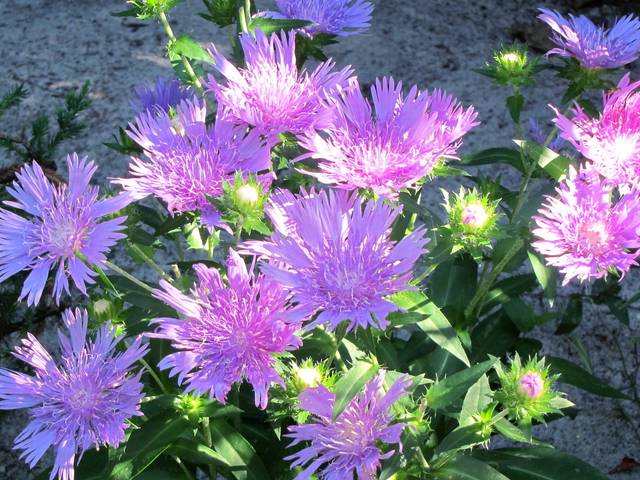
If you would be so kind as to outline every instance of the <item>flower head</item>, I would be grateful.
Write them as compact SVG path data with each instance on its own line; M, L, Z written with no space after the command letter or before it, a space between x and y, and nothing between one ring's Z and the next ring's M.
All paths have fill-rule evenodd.
M153 194L167 203L167 207L171 213L176 213L200 210L205 224L216 227L220 222L219 214L206 197L222 195L224 181L234 178L235 171L256 172L267 169L271 166L269 147L256 131L247 134L245 128L236 126L225 119L221 112L212 128L206 125L206 105L195 96L191 101L184 101L177 106L175 118L166 112L154 115L150 112L141 114L134 125L130 123L128 135L144 148L146 158L133 158L129 167L131 178L116 178L115 182L120 184L137 199Z
M640 226L640 195L635 189L617 200L612 200L612 193L595 172L583 169L579 173L571 166L568 178L556 189L558 196L554 197L547 196L545 202L534 218L537 226L532 232L539 239L531 245L544 256L548 264L559 268L565 276L563 283L565 286L573 277L581 280L604 277L610 269L617 269L624 274L633 265L637 264L635 260L636 254L628 250L640 247L640 238L637 233Z
M16 349L14 355L35 369L35 376L0 368L0 409L7 410L28 408L31 422L16 438L15 448L23 450L22 456L32 469L51 445L55 450L55 460L50 479L57 474L60 480L72 480L74 476L74 461L77 454L81 455L90 448L106 445L115 448L124 440L128 419L141 414L139 407L143 395L139 372L134 375L130 374L130 367L145 355L147 348L138 338L125 351L118 351L116 347L120 339L109 324L100 327L94 341L87 340L87 312L79 309L67 309L62 316L69 333L68 337L59 332L61 358L58 365L33 335L29 334Z
M636 60L640 55L640 20L631 14L619 19L611 29L607 29L602 26L596 26L591 20L584 16L575 17L571 14L567 20L556 11L540 8L541 14L537 17L550 26L553 31L551 39L558 47L549 51L546 55L558 55L564 57L572 57L579 61L582 66L588 69L612 69L621 67Z
M539 360L535 357L523 364L517 352L510 365L504 367L500 362L496 366L496 372L500 381L500 388L495 394L495 400L508 410L508 416L520 422L533 419L543 422L546 414L561 413L561 409L573 405L569 401L563 398L563 394L554 390L553 386L560 375L551 375L544 359Z
M193 94L190 88L183 86L178 80L174 79L159 78L154 85L143 84L139 85L135 88L135 97L130 100L132 110L137 114L147 111L153 112L157 110L164 112L168 112L170 108L174 107L184 100L191 98Z
M225 85L218 83L213 76L209 77L209 89L214 92L219 103L223 106L228 117L235 123L253 126L261 133L273 136L286 132L297 134L315 128L323 127L329 123L332 114L323 101L324 97L335 91L337 87L346 85L352 73L351 69L347 67L340 71L332 72L334 65L332 61L323 62L311 73L304 71L299 72L296 65L295 46L295 32L266 35L257 29L255 35L244 33L239 39L245 55L246 67L239 69L233 65L212 45L210 52L215 61L215 67L227 80Z
M80 291L86 294L86 284L94 283L93 277L97 274L85 262L92 265L102 265L110 248L120 239L126 236L120 232L124 229L124 216L100 222L101 217L112 214L125 207L131 201L127 194L98 200L98 188L88 185L96 169L94 163L72 153L67 158L69 176L68 185L54 185L46 176L38 163L26 164L17 175L17 181L6 190L14 199L3 203L29 215L25 217L0 207L0 222L4 226L0 231L0 283L22 270L30 271L23 285L20 299L26 298L29 305L36 305L41 298L50 270L57 267L53 290L54 296L58 304L63 291L69 293L69 275Z
M268 12L269 17L283 19L297 19L310 21L315 23L303 29L304 32L311 36L321 33L342 36L354 35L367 29L370 25L373 4L364 0L276 0L279 12Z
M570 141L581 154L585 156L596 171L615 185L635 185L640 179L640 81L632 83L628 74L621 79L616 90L608 94L604 94L603 102L604 106L599 118L590 118L578 104L573 110L573 117L569 118L557 112L555 123L558 127L562 137Z
M364 203L356 196L343 191L311 191L298 196L284 190L278 190L272 196L266 211L276 230L268 240L245 243L245 252L260 254L271 261L262 265L262 271L289 289L297 303L296 312L306 319L320 310L319 315L308 327L327 323L332 330L343 321L349 321L349 330L379 325L381 329L387 326L386 316L398 308L384 297L408 288L414 264L423 253L427 240L423 238L424 231L418 229L396 244L389 239L391 225L401 210L389 206L381 201Z
M479 72L480 73L491 78L499 85L511 85L515 87L519 87L529 85L533 83L533 76L539 69L537 58L530 60L528 55L526 46L515 44L510 46L504 47L494 52L493 61L485 65Z
M318 477L324 480L351 479L356 475L359 480L374 480L382 460L391 457L394 453L394 449L383 454L380 449L380 442L387 444L400 444L400 436L406 424L400 423L390 424L393 418L389 411L392 405L403 395L407 394L412 382L405 376L398 378L385 394L383 384L385 376L384 372L379 374L365 386L364 392L354 398L336 418L331 419L336 396L323 385L305 390L299 396L300 407L315 415L315 423L291 426L288 436L293 439L291 447L305 441L311 442L309 446L286 458L293 461L292 467L308 464L305 470L297 476L295 480L307 480L323 465L325 465Z
M302 157L310 157L321 160L318 172L304 171L325 183L348 189L369 188L379 195L394 196L399 189L412 187L430 173L439 160L445 157L454 157L461 143L461 138L475 123L476 113L472 107L465 109L452 97L441 91L421 92L414 86L405 97L402 93L402 82L395 83L393 78L377 79L371 90L374 112L358 87L341 90L339 95L329 101L334 104L334 120L322 133L310 132L300 136L300 144L310 152Z
M245 264L235 251L230 250L227 268L227 287L216 269L200 264L193 266L199 280L188 297L167 282L161 281L162 290L155 290L153 295L171 306L184 316L184 320L173 318L158 318L152 322L158 326L158 330L149 336L170 340L177 352L167 355L159 364L160 369L170 369L170 376L178 375L178 382L187 384L186 392L209 395L224 403L232 384L246 379L254 388L256 405L266 409L269 386L274 382L282 385L283 381L274 367L274 354L297 348L301 342L295 334L298 324L287 319L288 295L278 283L262 275L256 277L247 271Z

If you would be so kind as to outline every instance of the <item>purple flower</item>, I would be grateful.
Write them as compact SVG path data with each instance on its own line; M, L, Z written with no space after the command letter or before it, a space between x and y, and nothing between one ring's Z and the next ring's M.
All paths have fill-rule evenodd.
M299 158L310 157L320 159L319 172L305 172L318 178L321 182L348 189L370 188L377 194L394 197L399 189L411 187L430 173L438 161L444 157L454 157L461 143L461 138L475 123L476 113L472 107L465 109L452 97L437 89L430 95L426 92L420 92L415 85L406 96L402 96L402 82L395 83L392 78L377 79L371 90L374 111L373 118L371 105L357 86L343 90L334 98L330 100L335 106L335 117L332 124L319 133L312 131L300 136L300 144L311 152Z
M634 15L627 15L618 20L611 29L606 29L602 26L596 26L591 20L584 16L575 17L570 14L568 20L563 17L556 11L540 8L541 14L537 17L550 26L553 31L551 39L558 47L548 51L547 55L558 55L564 57L572 57L579 61L584 68L591 69L612 69L621 67L636 60L640 55L640 21Z
M564 138L570 141L580 153L590 160L590 164L596 171L615 185L636 185L640 179L640 82L630 83L630 78L628 74L621 79L616 90L603 96L603 111L598 118L592 118L585 113L579 105L574 106L572 118L568 118L556 111L557 117L554 121Z
M74 480L74 458L92 447L107 445L116 448L124 439L130 417L141 415L139 404L143 397L143 386L140 380L141 372L131 376L129 368L146 354L148 348L137 338L124 352L116 349L121 338L109 324L100 327L94 341L87 340L87 311L79 309L67 309L62 316L69 333L69 338L59 332L59 342L62 353L58 365L33 335L29 334L15 350L14 356L35 368L35 376L0 368L0 410L28 408L31 421L15 439L15 448L24 451L21 455L32 469L51 445L55 450L55 460L50 479L54 478L57 472L59 480Z
M206 197L222 195L224 180L232 180L236 170L253 173L268 169L271 165L269 145L254 131L247 133L244 127L234 125L225 119L221 112L212 128L206 125L206 105L194 96L191 101L184 101L178 105L176 116L172 118L167 112L156 114L146 112L140 115L135 124L129 124L128 135L145 149L146 159L133 158L129 167L131 178L119 178L114 181L120 184L137 199L154 195L167 203L167 207L171 214L200 210L204 223L211 227L220 225L220 215Z
M406 424L400 423L389 425L393 418L389 411L400 396L407 394L412 382L405 375L397 379L385 394L383 387L385 373L381 372L365 386L364 392L353 399L344 410L332 421L332 412L335 401L335 395L322 385L304 390L299 397L299 403L301 408L310 412L316 417L316 423L292 426L287 437L293 438L292 447L307 440L311 445L284 459L293 460L292 467L308 464L305 470L296 476L296 480L305 480L310 478L321 466L325 465L318 477L324 480L352 479L356 475L359 480L374 480L381 461L392 456L395 452L391 450L383 454L380 449L380 443L400 445L400 436Z
M174 79L159 78L154 85L143 84L139 85L135 88L135 97L130 100L131 107L135 114L139 114L147 111L154 112L159 110L167 113L171 107L175 107L182 101L191 98L193 94L190 88L183 86L178 80Z
M289 289L297 303L296 313L305 318L321 312L307 328L326 323L333 330L343 321L349 321L349 331L359 327L378 326L383 329L387 327L386 315L399 309L384 297L408 288L414 264L425 251L424 230L418 229L396 244L389 239L391 225L401 210L379 201L370 201L363 204L362 200L343 191L311 191L298 197L285 190L277 190L272 196L266 211L276 230L267 241L246 242L244 253L261 254L271 262L262 266L262 271Z
M227 271L227 287L216 269L200 264L194 266L198 279L197 285L192 289L193 298L187 296L166 282L161 281L162 290L155 290L153 295L171 306L184 316L183 320L172 318L158 318L152 322L159 326L157 332L149 336L170 340L176 352L165 357L159 364L160 369L170 369L170 376L178 375L178 384L187 383L186 391L210 395L223 403L232 385L245 379L254 387L256 405L266 409L270 384L274 382L283 385L282 379L274 368L274 354L297 348L301 343L295 332L298 328L298 323L287 320L288 304L288 294L278 283L262 275L256 277L247 271L245 264L235 251L230 250Z
M610 269L617 269L624 274L633 265L637 265L635 258L637 254L628 250L640 247L640 197L638 191L634 190L617 200L613 200L611 190L594 171L583 170L579 173L571 166L568 178L556 189L558 197L547 196L545 202L534 218L537 226L532 232L539 239L531 245L545 257L548 264L559 268L565 276L563 283L565 286L573 277L581 280L604 277Z
M311 36L321 33L343 36L347 36L360 33L369 27L373 10L373 4L364 0L276 0L277 5L280 12L267 12L268 17L282 19L297 19L310 21L316 24L303 28L304 32Z
M518 391L531 399L535 399L541 396L544 391L544 382L540 374L536 372L528 372L520 378L519 383Z
M299 72L296 65L295 48L295 31L275 33L268 37L258 29L254 35L248 34L241 35L240 42L245 55L246 67L241 69L236 68L212 45L210 53L215 62L215 67L227 80L226 85L219 84L212 75L209 79L208 88L215 93L218 101L224 108L226 113L233 122L253 126L261 133L273 136L286 132L298 133L328 125L332 114L323 101L324 97L335 92L338 86L346 85L352 73L351 67L347 67L337 72L331 72L335 64L331 61L322 62L311 74L305 71Z
M94 283L93 277L97 274L85 263L102 266L112 245L126 236L120 232L125 228L123 216L100 222L101 217L112 214L125 207L132 200L126 195L98 200L98 187L89 186L89 182L96 170L94 163L80 158L75 153L67 157L69 176L68 185L53 185L38 164L25 165L17 175L18 181L6 190L15 200L3 202L8 206L26 212L27 218L0 207L0 222L4 226L0 231L0 283L22 270L30 271L24 283L20 299L26 298L29 305L36 305L41 298L50 270L57 266L53 290L54 296L58 304L63 291L69 293L69 275L81 293L86 294L86 284Z
M529 120L529 132L533 140L540 145L544 145L547 140L547 134L543 132L543 131L538 121L532 116ZM565 140L560 137L556 137L548 146L548 148L556 152L560 150L563 146L565 144Z

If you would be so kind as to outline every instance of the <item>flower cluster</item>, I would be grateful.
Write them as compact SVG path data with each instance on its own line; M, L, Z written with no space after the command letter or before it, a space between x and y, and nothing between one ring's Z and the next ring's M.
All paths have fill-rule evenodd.
M380 195L394 197L400 189L413 187L430 173L436 164L444 157L454 157L461 143L462 136L475 125L476 111L471 107L466 109L454 98L441 91L421 92L414 85L405 97L402 92L402 83L389 78L377 79L371 90L374 112L359 88L354 87L341 90L339 94L329 100L334 107L335 118L330 125L321 132L310 131L300 136L300 144L310 152L300 159L309 157L320 160L318 172L304 171L324 183L347 189L367 188Z
M532 232L538 239L531 245L546 258L548 264L557 267L565 275L563 286L573 278L583 280L603 277L611 271L627 272L631 266L637 265L635 250L640 247L640 195L637 190L633 190L617 199L612 198L612 191L593 170L585 169L578 171L571 167L567 179L557 187L558 197L547 196L546 202L534 218L537 226Z
M602 112L598 118L590 118L578 104L573 110L573 116L569 118L557 112L555 123L564 138L570 142L588 161L597 172L615 185L636 185L640 179L640 80L632 83L628 73L620 81L616 89L610 93L604 95Z
M98 199L98 188L88 185L96 170L95 164L74 154L67 157L69 177L68 184L54 184L36 162L24 166L17 175L17 180L6 190L14 199L3 202L6 206L28 215L28 218L0 207L0 221L4 227L0 230L0 283L19 272L25 270L29 271L21 292L20 299L26 298L29 305L37 305L42 295L51 269L57 269L52 293L58 303L63 292L69 293L69 276L82 293L87 294L86 285L94 282L93 278L98 274L90 266L102 266L111 247L126 236L122 232L126 218L122 216L101 221L102 217L109 216L124 208L131 200L127 194L102 199Z
M326 34L342 36L347 36L360 33L369 27L373 6L369 1L361 0L276 0L279 12L267 12L268 17L280 19L298 19L313 22L313 24L302 29L307 35L312 36L319 34Z
M542 8L538 18L551 27L553 34L551 39L558 47L549 51L546 55L558 55L563 57L576 58L585 69L612 69L621 67L636 60L640 55L640 19L632 15L625 16L618 20L610 30L597 26L587 17L569 15L569 19L562 17L558 12Z
M207 111L204 101L194 97L179 104L174 117L168 112L144 112L137 119L135 124L130 124L128 133L144 150L146 158L133 158L129 167L130 177L113 180L138 200L152 194L166 202L170 213L188 212L197 210L201 212L203 222L210 227L221 226L220 214L207 198L222 195L224 182L233 179L236 171L247 172L258 172L270 168L270 147L255 130L247 134L245 129L226 120L223 111L219 112L215 124L209 127L206 122Z
M407 394L412 382L405 376L398 378L385 393L383 389L385 372L379 374L365 386L363 393L354 398L337 417L333 419L333 412L336 396L323 385L306 389L299 397L300 407L312 413L317 422L292 426L287 436L293 439L291 447L307 440L311 445L286 458L293 460L292 467L307 465L304 471L297 475L296 480L306 480L324 465L320 478L333 479L345 479L349 478L370 479L374 478L382 460L391 457L396 451L381 452L379 443L400 445L400 435L406 424L398 423L390 424L393 418L389 410L400 397Z
M296 311L302 318L308 318L319 312L318 316L308 324L307 329L324 323L332 330L344 321L348 321L348 330L377 326L383 329L387 326L386 316L399 308L384 297L408 288L414 263L425 251L424 230L418 229L397 243L389 239L391 225L399 213L399 209L392 208L381 201L364 202L356 196L343 191L309 191L297 196L283 189L273 193L266 211L276 230L268 240L245 242L245 252L257 254L268 260L262 267L263 273L288 288L297 304Z
M93 447L108 445L115 448L124 440L129 419L141 415L139 406L143 396L140 372L132 374L130 368L147 353L147 348L138 337L124 352L115 350L121 338L117 336L115 329L108 324L99 328L94 341L87 339L88 316L85 310L68 310L62 316L69 335L58 334L62 357L58 364L31 333L15 351L15 357L33 367L35 376L0 368L0 409L7 410L29 408L30 422L17 438L15 448L23 451L22 456L32 468L52 445L55 449L55 460L50 479L57 475L62 480L72 480L74 476L74 461L76 456Z
M224 403L227 395L233 384L246 379L254 388L256 405L264 409L267 405L269 387L273 382L283 384L282 380L274 368L274 354L294 349L301 344L295 333L300 324L289 320L288 294L282 286L270 278L261 275L256 277L251 273L237 253L231 249L227 266L228 287L223 281L218 270L199 264L193 266L199 280L188 297L166 281L161 282L162 290L154 290L154 296L176 309L185 319L159 318L152 322L158 326L157 331L149 336L169 340L177 352L165 356L158 366L162 369L170 369L170 376L178 375L178 383L187 385L185 391L209 395Z
M246 63L244 68L239 69L231 63L212 45L210 53L215 62L215 67L227 80L226 84L219 83L213 75L209 77L208 87L214 94L230 120L237 124L255 127L256 131L273 137L286 132L297 134L328 125L331 119L331 112L323 100L325 96L334 93L338 87L347 85L352 74L352 68L348 67L336 72L332 71L335 64L330 60L322 63L311 73L297 70L295 51L295 32L266 35L259 30L254 35L246 34L241 35L240 40Z

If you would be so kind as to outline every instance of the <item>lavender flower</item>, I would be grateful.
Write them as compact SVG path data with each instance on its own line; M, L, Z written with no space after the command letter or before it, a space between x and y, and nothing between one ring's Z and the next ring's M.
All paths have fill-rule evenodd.
M141 415L139 405L143 395L140 379L141 372L131 376L128 369L146 354L147 348L138 338L124 352L117 352L116 347L120 339L109 324L98 329L95 341L87 340L87 311L79 309L67 309L62 316L70 337L58 333L62 356L58 365L33 335L29 334L15 350L14 356L35 368L35 376L0 368L0 410L28 408L31 421L16 438L15 448L24 451L21 455L32 469L51 445L55 450L55 460L50 480L57 474L60 480L74 480L74 458L92 447L107 445L115 448L123 441L128 420L132 417Z
M236 126L226 120L224 114L220 112L213 128L206 125L206 107L203 101L195 97L189 101L184 101L178 105L176 116L172 118L168 113L154 114L147 112L140 115L135 124L129 124L128 135L144 148L147 159L133 158L129 167L131 177L115 179L115 183L120 184L137 199L153 194L167 203L167 209L173 213L201 210L203 222L210 227L221 226L219 213L210 203L207 197L222 195L224 180L232 180L236 171L255 172L268 169L271 165L269 146L255 130L247 134L244 127Z
M229 117L235 123L253 126L261 133L273 136L286 132L299 133L327 125L331 117L330 111L322 101L324 96L333 93L338 86L346 85L353 72L349 66L338 72L331 72L335 64L331 61L323 62L310 74L305 71L298 72L295 54L295 32L273 34L268 37L260 31L256 31L254 36L250 34L241 34L240 41L245 56L246 68L238 69L233 65L212 45L210 53L215 61L215 67L227 80L226 86L219 84L213 76L209 77L208 88L213 91Z
M359 480L374 480L382 459L390 458L395 452L391 450L383 454L380 450L379 443L392 444L399 444L402 431L406 425L402 423L390 424L392 417L389 410L399 397L408 393L411 382L405 375L396 380L385 394L383 390L384 371L366 385L363 393L354 398L345 409L332 421L332 412L335 401L335 395L322 385L314 388L307 388L299 396L300 407L316 416L316 423L292 426L288 435L293 441L289 446L294 446L306 440L311 445L284 459L293 460L291 467L308 464L305 470L298 475L295 480L307 480L322 466L326 465L318 477L325 480L351 479L356 475Z
M75 153L67 157L69 176L68 185L53 185L38 164L25 165L17 175L18 181L6 190L15 200L5 201L4 204L27 213L30 217L26 218L11 211L0 208L0 222L4 226L0 231L0 283L23 270L30 271L23 285L20 300L26 298L29 305L36 305L41 298L50 270L57 267L53 290L55 299L58 304L63 291L69 293L69 275L81 293L86 294L86 284L94 283L93 278L96 274L80 257L89 264L102 266L110 249L120 239L126 236L121 233L126 216L117 217L100 223L101 217L112 214L125 207L131 201L127 194L98 200L98 188L89 186L89 182L96 170L94 162L79 159Z
M637 265L635 259L636 253L627 250L640 247L640 238L637 233L640 226L640 195L635 189L614 202L611 198L611 191L594 171L581 170L579 174L572 166L568 178L556 189L558 197L549 197L534 219L537 225L532 233L540 239L531 245L545 257L548 264L559 268L565 276L563 283L565 286L573 277L582 280L593 278L602 278L611 269L617 269L624 274L633 265Z
M612 69L621 67L636 60L640 55L640 20L632 15L623 16L610 30L600 26L596 26L591 20L584 16L575 17L570 14L568 20L562 16L556 11L540 8L541 14L537 17L550 26L553 31L551 39L558 47L549 51L546 55L558 55L564 57L574 57L584 67L588 69Z
M621 79L616 90L603 96L603 111L598 118L592 118L585 113L579 105L574 106L572 118L568 118L556 111L557 117L554 121L564 138L570 141L580 153L590 160L590 165L599 173L615 185L636 185L640 179L640 82L631 83L628 73Z
M364 0L276 0L277 5L280 12L268 12L267 15L272 18L285 19L299 19L314 22L314 24L303 29L305 33L311 36L321 33L342 36L347 36L360 33L369 27L373 10L373 4Z
M262 271L289 289L297 303L296 312L304 318L321 312L308 328L327 323L332 330L344 320L349 322L348 329L378 325L383 329L387 327L386 315L398 308L383 297L405 289L411 277L413 265L425 251L424 230L418 229L396 244L389 239L390 227L400 211L380 201L363 203L355 196L343 191L311 191L298 197L285 190L277 190L272 196L266 211L276 230L267 241L246 242L244 252L262 255L271 261L262 266Z
M174 79L159 78L153 86L146 84L138 85L135 89L135 97L130 100L131 107L134 112L138 114L148 111L153 112L158 111L168 112L170 108L178 105L181 101L189 99L193 95L190 88L183 86L178 80Z
M170 340L177 352L166 356L159 364L160 369L170 369L170 376L178 375L178 384L187 383L186 391L209 395L224 403L232 384L246 379L254 388L256 405L266 409L269 385L274 382L283 385L283 381L274 368L274 354L297 348L302 343L294 334L298 327L298 323L289 321L286 317L289 309L287 292L276 282L261 275L256 277L247 271L245 264L235 251L230 250L227 271L228 287L225 286L217 270L200 264L194 266L199 281L192 291L193 298L188 297L167 282L161 281L162 290L154 290L154 296L176 309L186 319L158 318L152 322L159 326L157 332L149 336Z
M371 90L375 113L372 119L371 105L358 88L351 88L341 91L339 95L330 100L335 108L335 118L331 125L322 133L311 131L300 136L300 144L311 152L299 158L311 157L322 160L319 165L320 172L305 172L318 178L321 182L349 189L370 188L379 195L394 196L399 189L412 187L428 174L442 157L454 157L464 134L475 125L476 112L471 106L465 110L457 100L437 89L430 95L426 92L421 92L414 86L406 96L402 96L402 82L395 83L393 78L377 79Z
M537 143L541 145L545 144L547 140L547 134L543 132L543 131L538 121L532 116L529 120L529 132L532 139ZM548 148L556 152L563 148L566 140L561 137L556 137L548 146Z

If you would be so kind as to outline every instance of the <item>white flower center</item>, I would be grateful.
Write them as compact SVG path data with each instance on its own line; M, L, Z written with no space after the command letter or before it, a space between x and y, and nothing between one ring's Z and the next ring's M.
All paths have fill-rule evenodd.
M239 201L245 204L250 205L255 205L259 198L259 194L256 188L251 185L247 184L240 187L237 191L237 196Z

